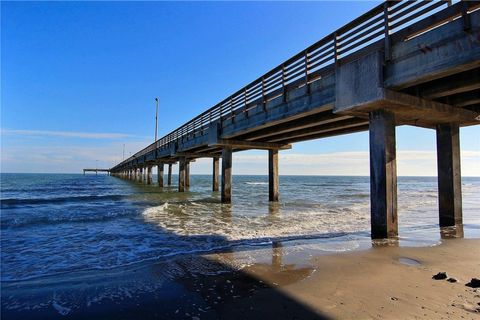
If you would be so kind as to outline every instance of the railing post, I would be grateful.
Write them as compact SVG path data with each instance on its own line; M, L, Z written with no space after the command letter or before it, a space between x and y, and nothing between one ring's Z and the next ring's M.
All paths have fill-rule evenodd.
M467 1L463 0L460 2L462 3L461 12L462 16L462 20L463 30L465 31L469 31L471 28L470 16L468 14L468 5Z
M265 91L265 79L263 75L261 80L262 90L262 104L264 112L266 112L266 108Z
M286 96L286 92L285 75L285 66L286 65L282 64L282 75L281 73L282 81L282 86L283 92L282 96L283 98L283 102L286 102L287 100Z
M235 118L233 107L233 99L234 98L230 97L230 109L232 122L234 122Z
M390 38L389 11L390 2L385 0L384 5L384 13L383 11L384 17L384 30L385 34L384 45L384 60L388 62L391 58L391 43Z
M307 95L310 94L310 89L308 81L308 52L306 49L304 54L305 72L305 79L306 93Z
M244 103L245 115L248 119L247 101L247 89L245 86L244 91Z
M338 59L338 38L337 40L338 36L336 31L334 34L334 64L337 65Z

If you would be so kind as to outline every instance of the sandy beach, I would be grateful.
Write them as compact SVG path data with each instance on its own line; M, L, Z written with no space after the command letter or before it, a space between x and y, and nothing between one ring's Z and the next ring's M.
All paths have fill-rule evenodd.
M251 250L188 256L111 272L72 276L25 284L20 288L4 287L5 296L24 295L29 285L37 291L28 297L30 303L37 301L37 306L20 310L6 308L2 310L4 319L20 318L39 319L82 319L243 319L478 319L480 314L480 290L465 285L473 278L480 276L480 239L448 239L435 246L409 248L392 245L380 246L340 253L317 255L309 246L293 245L286 247L276 246ZM444 272L458 281L435 280L431 277L438 272ZM74 297L79 307L71 308L65 306L65 298L69 296ZM52 300L40 303L46 297Z
M450 239L435 247L420 248L378 247L358 252L316 257L310 260L315 271L309 277L296 281L292 279L298 276L299 269L289 270L289 266L283 266L267 268L255 264L243 270L257 279L261 279L287 296L315 312L328 318L341 319L478 319L480 315L480 290L465 286L473 277L480 277L480 240ZM443 280L433 280L431 276L439 272L447 272L448 276L458 280L454 283ZM262 305L275 304L266 295L260 294L254 305Z

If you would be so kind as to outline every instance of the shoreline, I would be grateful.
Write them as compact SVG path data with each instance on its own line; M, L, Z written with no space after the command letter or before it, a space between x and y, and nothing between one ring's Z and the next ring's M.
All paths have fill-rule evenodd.
M189 255L113 270L72 274L8 285L2 284L2 308L2 318L57 319L136 319L226 319L306 318L311 319L373 319L424 318L435 319L463 317L467 319L477 318L480 310L480 290L464 286L472 278L480 276L480 239L457 239L442 239L440 244L426 247L403 247L392 244L341 252L319 254L317 250L307 244L293 244L285 246L279 243L253 249L198 255ZM443 271L457 279L456 283L431 279L433 275ZM15 301L15 295L21 296L27 292L30 306Z

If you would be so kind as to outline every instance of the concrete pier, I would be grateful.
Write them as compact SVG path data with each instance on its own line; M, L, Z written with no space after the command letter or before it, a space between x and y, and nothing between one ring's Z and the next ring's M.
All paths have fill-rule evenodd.
M372 238L383 238L396 237L398 233L397 204L397 184L396 161L395 120L394 114L384 110L378 110L370 113L370 175L371 219L371 228Z
M437 148L438 191L439 215L439 223L441 227L460 225L462 224L462 205L461 184L460 149L459 128L458 124L441 124L436 126Z
M461 225L462 211L459 128L480 124L480 44L480 1L464 1L453 3L446 1L386 1L301 51L171 132L110 169L117 176L122 176L122 172L134 168L134 176L141 180L143 167L159 162L168 163L167 185L172 185L172 164L180 160L179 179L179 192L190 186L189 162L199 158L213 158L212 171L212 191L219 190L219 158L222 157L220 199L221 203L230 203L232 199L232 152L244 150L268 150L269 199L273 204L279 200L278 151L291 148L292 143L360 132L370 130L370 174L371 232L372 238L393 238L398 236L396 151L395 126L409 125L437 130L439 219L441 226Z
M275 202L279 200L279 184L278 161L278 150L268 150L269 158L269 201L273 201Z
M221 203L231 203L232 185L232 146L224 146L222 153L222 166L221 189Z
M157 167L157 178L159 187L163 187L164 185L164 164L161 162L160 162Z
M218 157L214 157L212 163L213 163L212 174L212 191L217 192L215 191L219 191L219 159Z

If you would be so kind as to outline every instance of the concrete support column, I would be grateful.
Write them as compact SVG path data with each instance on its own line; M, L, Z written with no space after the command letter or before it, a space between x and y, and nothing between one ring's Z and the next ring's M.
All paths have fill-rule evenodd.
M163 187L164 185L164 165L163 163L159 163L157 167L158 175L157 180L158 178L158 183L159 187Z
M138 173L139 175L138 171L138 168L134 168L134 181L137 182L138 180Z
M180 192L184 192L185 190L185 173L186 159L184 158L180 158L179 160L179 164L178 191Z
M227 146L223 148L222 155L222 167L221 190L221 203L231 203L232 179L232 147Z
M219 190L219 158L213 158L213 168L212 189L214 192Z
M139 182L143 182L144 180L144 171L143 167L140 167L139 170Z
M150 184L148 185L152 184L152 166L150 165L148 166L147 167L147 184Z
M172 166L173 166L170 162L168 165L168 175L167 180L168 186L171 186L172 184Z
M396 149L395 128L395 115L385 110L377 110L370 113L369 134L370 132L370 186L371 208L371 235L373 239L385 238L398 236L397 199Z
M269 201L274 201L274 202L278 201L279 197L279 185L278 162L278 150L270 150L268 151L269 155Z
M188 189L190 186L190 160L189 162L187 158L185 161L185 187Z
M439 223L440 227L453 226L462 224L462 205L461 182L460 144L459 132L459 128L458 124L441 124L436 127L437 145L437 159L438 181L439 217Z

